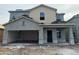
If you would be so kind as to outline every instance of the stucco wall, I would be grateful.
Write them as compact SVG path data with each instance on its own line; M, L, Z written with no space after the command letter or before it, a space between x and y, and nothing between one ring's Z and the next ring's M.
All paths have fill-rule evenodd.
M29 20L27 20L23 18L24 19L21 19L10 24L5 27L7 30L39 30L39 25L36 23ZM24 21L24 26L23 24Z
M8 31L9 30L5 29L3 34L3 38L2 43L4 45L8 43Z
M24 18L21 19L16 21L5 26L3 38L3 44L6 44L12 41L13 41L13 40L15 37L15 33L13 32L8 32L11 31L17 31L20 30L18 31L22 30L24 31L25 30L30 30L28 31L33 30L39 30L40 26L36 23L30 20L27 20ZM24 21L24 26L23 24ZM17 33L16 32L16 34L17 34ZM12 39L12 37L13 37L13 38Z
M4 29L0 29L0 41L2 44L3 34Z
M75 35L77 39L74 40L78 42L79 42L79 17L74 17L69 21L67 22L70 23L74 23L75 25L73 29L75 33Z
M56 20L56 11L52 9L42 6L37 8L36 8L31 11L29 15L31 17L36 21L46 23L51 23L51 22ZM40 20L40 12L44 12L45 14L45 20Z
M15 42L15 40L17 36L17 32L13 31L8 31L8 43L12 43L14 40Z

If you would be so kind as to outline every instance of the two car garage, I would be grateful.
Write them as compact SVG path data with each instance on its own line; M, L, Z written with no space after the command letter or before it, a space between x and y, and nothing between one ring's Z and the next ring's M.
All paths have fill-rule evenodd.
M40 33L36 30L31 30L23 31L25 30L21 31L10 31L8 32L9 36L9 43L38 43L39 37L38 33L39 34Z

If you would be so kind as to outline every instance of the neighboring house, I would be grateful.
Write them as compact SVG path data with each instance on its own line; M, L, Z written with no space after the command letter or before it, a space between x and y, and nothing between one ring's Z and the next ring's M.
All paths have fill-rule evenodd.
M73 28L73 32L75 40L75 43L79 43L79 14L75 15L71 18L71 19L66 22L70 23L74 23L75 25Z
M0 24L0 44L2 44L3 37L4 27L4 26Z
M42 44L55 43L53 44L62 43L68 43L72 45L75 44L75 40L77 39L74 39L73 30L73 29L75 25L76 24L64 21L64 13L57 13L57 9L47 6L43 5L40 5L38 6L28 10L24 10L18 9L15 11L9 11L10 15L10 19L8 23L4 24L5 26L4 34L3 39L3 44L16 43L31 43Z

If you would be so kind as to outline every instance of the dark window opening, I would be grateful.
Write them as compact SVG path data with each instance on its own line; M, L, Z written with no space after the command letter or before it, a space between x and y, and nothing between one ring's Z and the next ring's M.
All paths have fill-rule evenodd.
M57 38L61 38L61 30L57 30Z
M47 30L47 42L52 43L52 30Z
M16 19L14 15L12 18L12 19Z
M45 16L44 12L40 12L40 20L45 20Z
M61 21L61 19L57 19L57 21Z
M44 17L40 17L40 20L44 20L45 18Z

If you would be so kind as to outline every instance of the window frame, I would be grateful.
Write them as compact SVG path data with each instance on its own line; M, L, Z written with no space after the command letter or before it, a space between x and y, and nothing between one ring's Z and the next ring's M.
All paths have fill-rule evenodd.
M40 12L40 20L45 20L45 13L44 12Z
M15 21L16 18L13 14L12 19L14 19Z
M57 29L57 38L61 39L62 38L61 34L61 30L59 29Z

